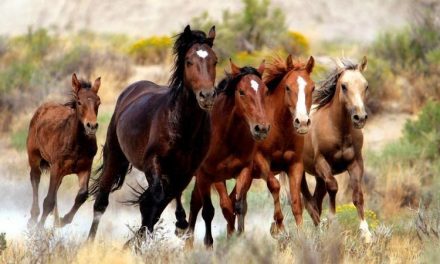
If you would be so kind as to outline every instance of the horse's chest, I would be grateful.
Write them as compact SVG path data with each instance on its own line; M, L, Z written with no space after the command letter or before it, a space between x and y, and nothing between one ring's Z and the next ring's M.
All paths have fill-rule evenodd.
M335 162L341 163L346 162L351 162L355 157L355 151L353 143L353 140L351 136L346 136L342 141L334 143L334 150L332 154L332 160Z

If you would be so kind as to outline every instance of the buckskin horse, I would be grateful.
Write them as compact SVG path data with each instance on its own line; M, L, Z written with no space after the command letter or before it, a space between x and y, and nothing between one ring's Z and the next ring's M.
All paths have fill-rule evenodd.
M169 87L164 87L148 81L140 81L130 85L119 96L108 130L103 152L103 162L99 176L92 189L96 197L94 205L94 216L89 235L89 239L94 239L100 219L108 204L109 193L120 188L131 165L143 172L148 182L148 187L138 198L142 222L141 233L147 228L151 232L162 212L171 200L176 198L177 203L176 214L177 220L176 227L186 229L188 224L180 199L182 191L189 183L208 150L210 134L210 120L208 112L212 106L215 93L214 85L215 81L217 57L212 48L215 37L215 27L212 27L207 36L204 32L190 29L189 25L178 35L173 48L175 57L174 67L169 83Z
M303 159L306 172L316 177L316 185L313 197L310 192L304 175L302 190L305 200L306 207L316 226L319 222L322 209L322 201L328 191L330 204L330 217L335 215L335 201L338 185L333 175L348 171L350 179L350 185L353 191L352 200L357 209L360 220L360 227L361 235L366 242L371 242L371 234L364 216L363 202L362 180L364 169L362 153L363 139L362 129L368 118L364 103L368 89L368 84L362 73L367 68L367 60L364 56L360 64L355 64L348 60L336 60L337 67L325 80L320 88L316 92L314 100L318 105L316 111L311 115L312 123L310 131L306 136Z
M279 199L280 184L273 174L286 172L289 177L292 211L298 226L302 224L301 185L301 181L304 170L303 166L302 155L304 144L304 136L307 132L311 123L309 114L312 103L312 95L315 85L310 76L314 66L314 58L310 57L306 63L297 60L293 61L290 54L285 61L277 57L266 68L264 80L270 91L266 99L267 113L273 121L270 133L266 139L257 143L257 150L254 156L254 164L252 172L252 178L262 178L266 180L267 186L273 197L274 203L274 222L271 227L271 235L276 235L284 230L283 216ZM228 203L224 201L228 198L225 185L216 184L216 188L219 193L222 206ZM234 230L234 221L228 223L228 232L229 236ZM229 196L234 204L236 194L234 189ZM243 228L239 222L239 232Z
M255 149L255 141L266 139L270 129L270 121L267 117L265 110L265 98L268 93L268 89L261 79L265 67L264 62L256 69L248 66L240 68L231 62L231 72L220 83L217 90L218 94L211 113L211 139L207 156L202 163L196 174L196 182L192 194L189 221L190 225L189 232L190 237L187 241L187 246L192 247L194 230L198 213L203 205L202 215L206 226L204 242L207 247L212 247L213 241L211 230L211 224L214 214L214 209L210 195L211 185L216 182L222 182L228 179L237 178L237 194L235 207L239 218L243 210L243 193L247 192L251 184L251 174L252 160ZM234 210L230 208L229 212L233 214Z
M97 117L100 99L97 94L101 83L100 78L96 79L93 85L85 81L79 81L75 73L72 76L72 98L67 104L46 103L39 107L31 120L27 140L27 149L29 164L31 169L30 176L33 192L33 200L29 225L32 226L36 221L40 213L38 191L42 170L49 169L50 173L50 182L48 192L43 204L43 212L39 224L42 228L49 213L54 212L55 224L61 226L71 223L72 219L79 208L86 200L88 196L88 185L93 159L97 151L97 146L95 134L98 128ZM79 190L72 208L63 218L59 219L57 207L57 192L64 176L73 173L77 174L79 181Z

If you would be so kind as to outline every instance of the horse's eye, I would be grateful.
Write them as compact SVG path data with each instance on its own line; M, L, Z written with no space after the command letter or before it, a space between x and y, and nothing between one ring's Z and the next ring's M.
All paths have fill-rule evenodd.
M80 105L82 104L81 101L77 101L77 104Z
M347 91L347 88L345 84L342 84L341 87L344 93L345 92Z
M189 66L193 65L193 62L192 62L188 60L186 62L187 66Z
M290 92L290 87L286 85L286 91Z
M239 94L240 96L244 96L245 94L243 90L239 90Z

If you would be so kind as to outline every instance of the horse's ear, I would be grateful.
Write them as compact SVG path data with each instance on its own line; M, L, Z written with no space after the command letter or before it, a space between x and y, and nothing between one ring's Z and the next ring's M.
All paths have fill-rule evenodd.
M185 28L183 33L186 35L187 34L191 34L191 29L189 23Z
M233 75L236 75L240 73L240 68L233 63L231 58L230 59L231 74Z
M361 63L359 65L358 63L357 69L362 72L364 72L367 68L367 58L365 55L362 59Z
M288 70L289 70L293 69L293 61L292 56L290 53L286 59L286 65Z
M208 36L208 38L214 40L216 36L216 32L215 25L213 25L209 31Z
M263 75L265 68L265 60L263 60L259 66L257 70L261 75Z
M306 71L310 74L313 70L315 63L314 57L312 56L311 55L307 63L306 67Z
M73 73L72 76L72 88L74 93L77 94L78 92L81 88L81 84L77 78L76 73Z
M345 67L343 63L340 58L337 58L334 60L338 69L341 70L345 69Z
M101 84L101 77L98 77L95 81L91 89L95 94L97 94Z

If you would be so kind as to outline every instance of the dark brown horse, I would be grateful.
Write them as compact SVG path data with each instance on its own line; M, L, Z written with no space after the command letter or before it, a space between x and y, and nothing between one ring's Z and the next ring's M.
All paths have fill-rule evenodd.
M40 213L38 197L38 188L43 168L50 170L50 183L48 193L43 204L43 212L39 224L43 227L49 213L55 211L56 224L63 225L71 223L72 219L79 208L86 200L88 196L88 185L93 159L97 151L97 147L95 134L98 127L97 116L100 99L97 94L101 83L100 78L96 79L93 86L87 82L78 80L74 73L72 79L73 96L70 102L65 104L46 103L39 107L31 120L27 141L27 148L29 163L31 170L30 175L33 191L33 201L29 226L35 223ZM77 174L80 188L72 208L60 221L56 207L57 192L64 176L73 173Z
M218 89L219 93L215 101L211 115L212 133L208 153L196 174L196 182L192 194L189 220L190 226L189 233L191 237L188 241L190 247L193 242L193 234L199 209L203 206L202 215L205 222L206 230L204 242L207 247L211 247L213 243L211 224L214 214L214 210L210 195L211 185L216 182L222 182L228 179L237 178L236 210L240 217L242 213L243 195L249 189L252 180L250 175L256 140L262 140L267 137L270 127L270 123L265 111L265 98L268 93L268 89L261 79L265 67L263 62L258 69L247 67L239 68L231 62L231 72L219 85Z
M185 218L185 212L180 202L181 193L189 183L208 150L210 134L210 120L208 111L212 106L215 92L214 85L215 81L217 57L212 48L215 36L215 27L211 28L207 37L204 32L193 30L188 25L183 33L179 34L174 45L175 63L173 73L168 87L163 87L148 81L139 81L127 87L119 97L107 133L103 156L103 163L99 177L92 191L96 194L93 222L88 236L93 239L96 233L100 219L108 204L109 193L120 188L131 165L145 173L149 186L140 196L138 201L142 218L142 226L152 231L162 212L171 200L175 198L178 202L176 212L177 221L176 226L183 229L187 228L188 224Z
M363 137L362 130L368 117L364 106L368 85L362 73L366 68L367 60L365 56L361 63L357 65L347 60L337 60L337 67L327 78L320 89L316 91L315 101L318 105L317 110L311 115L312 123L310 132L306 138L304 152L304 164L306 172L315 176L317 182L314 195L310 194L306 179L303 180L302 190L308 211L316 225L319 224L323 199L327 191L330 198L330 217L335 214L335 202L338 185L333 175L348 171L350 178L350 185L353 191L352 199L361 221L360 226L361 234L367 243L371 241L371 234L364 216L362 186L361 186L364 168L362 155Z
M279 197L280 185L274 174L284 172L289 176L292 211L298 226L302 224L302 209L300 193L302 175L304 170L303 168L302 155L304 143L304 136L308 131L310 124L309 114L312 102L312 95L315 85L310 76L314 66L314 58L310 57L307 63L293 60L290 54L285 61L277 58L266 69L264 80L270 91L266 99L267 113L273 122L270 135L264 140L257 143L257 150L254 157L254 166L252 172L252 178L262 178L266 180L268 188L272 194L274 201L274 223L271 228L272 236L284 230L283 218ZM221 198L221 204L225 205L228 198L225 185L215 184ZM228 234L234 231L234 222L228 221ZM235 197L235 188L231 193L230 197L234 203ZM228 210L224 208L224 212Z

